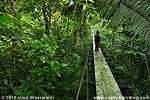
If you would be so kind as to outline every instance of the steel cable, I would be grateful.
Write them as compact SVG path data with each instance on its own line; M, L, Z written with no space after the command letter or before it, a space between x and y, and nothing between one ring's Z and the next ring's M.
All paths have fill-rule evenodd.
M80 82L78 90L76 97L76 100L78 100L80 91L81 89L82 84L84 76L87 63L89 58L90 48L89 48L86 59L86 62L85 62L83 71ZM91 42L90 43L91 45ZM90 47L91 47L91 46L90 45Z

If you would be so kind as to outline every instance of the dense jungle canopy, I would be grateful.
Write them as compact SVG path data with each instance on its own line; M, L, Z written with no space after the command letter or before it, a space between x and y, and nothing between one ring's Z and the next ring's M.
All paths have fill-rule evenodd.
M88 52L91 47L92 36L91 31L92 27L95 26L95 30L99 30L102 39L101 44L101 48L103 48L104 55L109 66L112 67L112 71L116 71L120 74L120 78L116 77L117 83L124 85L129 89L124 95L141 96L150 97L150 31L150 0L2 0L0 3L0 96L46 96L53 97L57 100L74 100L76 96L79 85L82 72ZM85 100L87 87L86 86L86 79L87 75L85 75L80 94L79 100Z

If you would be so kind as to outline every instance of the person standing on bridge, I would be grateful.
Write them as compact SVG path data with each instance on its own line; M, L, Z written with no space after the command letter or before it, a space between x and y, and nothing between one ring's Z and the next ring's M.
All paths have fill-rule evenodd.
M99 51L100 44L101 38L99 34L100 33L97 29L96 35L93 37L95 37L94 42L95 40L95 51Z

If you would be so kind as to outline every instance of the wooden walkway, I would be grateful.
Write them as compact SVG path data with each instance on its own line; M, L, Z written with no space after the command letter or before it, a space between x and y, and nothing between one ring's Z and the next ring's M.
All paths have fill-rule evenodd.
M96 52L95 51L94 33L94 29L92 30L93 32L92 31L93 35L93 45L94 61L95 76L96 88L96 97L93 99L100 100L124 100L124 99L118 86L116 82L108 65L107 62L106 62L101 50Z

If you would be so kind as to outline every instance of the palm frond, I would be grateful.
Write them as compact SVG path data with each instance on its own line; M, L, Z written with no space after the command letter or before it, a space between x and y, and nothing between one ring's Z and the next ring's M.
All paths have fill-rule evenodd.
M150 33L150 15L149 17L150 13L150 1L140 2L142 1L136 0L122 0L122 4L119 8L115 13L110 22L108 27L120 26L124 24L124 23L128 24L127 31L131 31L134 32L133 41L138 35L138 39L140 36L141 41L146 41L145 44L146 44L145 46L149 43Z

